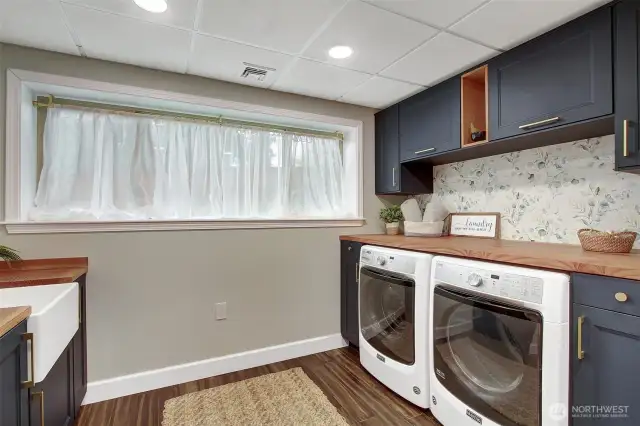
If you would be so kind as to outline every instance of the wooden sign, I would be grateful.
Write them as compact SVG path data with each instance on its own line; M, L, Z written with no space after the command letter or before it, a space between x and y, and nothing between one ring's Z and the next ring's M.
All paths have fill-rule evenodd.
M449 220L449 235L454 236L463 236L483 238L493 238L498 239L500 236L500 213L451 213Z

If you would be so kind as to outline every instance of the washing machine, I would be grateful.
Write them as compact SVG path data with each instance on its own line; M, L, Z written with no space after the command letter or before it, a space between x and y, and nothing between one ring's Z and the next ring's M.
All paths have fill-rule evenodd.
M432 332L429 346L431 405L432 414L445 426L568 426L570 334L569 324L570 304L569 276L559 273L470 260L437 256L433 259L430 292L430 321Z
M372 246L365 246L361 248L359 275L359 319L360 333L359 337L360 361L364 368L390 389L415 405L425 408L429 407L428 347L429 337L428 317L429 297L429 289L432 255Z

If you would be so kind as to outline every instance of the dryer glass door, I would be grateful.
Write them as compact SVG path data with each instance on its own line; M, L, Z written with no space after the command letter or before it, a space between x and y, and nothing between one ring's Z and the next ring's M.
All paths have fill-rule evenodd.
M382 355L401 363L409 365L414 363L415 359L414 314L414 302L415 284L413 280L404 276L386 271L380 271L366 266L360 269L360 318L361 336Z
M520 307L511 306L454 290L439 285L434 288L433 351L435 375L440 383L481 417L486 417L501 425L508 426L540 426L542 317L540 313Z

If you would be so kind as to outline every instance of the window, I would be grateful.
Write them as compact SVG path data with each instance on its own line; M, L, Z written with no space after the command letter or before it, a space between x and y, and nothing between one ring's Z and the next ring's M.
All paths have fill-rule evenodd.
M94 108L81 108L71 105L46 109L46 120L42 116L42 108L24 106L46 90L58 96L64 95L64 88L24 80L44 75L11 70L8 79L8 95L18 100L19 118L8 107L7 132L7 188L6 219L9 232L65 232L96 230L168 229L187 229L197 222L199 228L319 226L361 225L360 167L353 167L360 160L359 143L361 125L350 129L342 125L333 127L345 132L345 142L325 132L289 132L280 130L283 119L280 114L273 126L244 126L235 119L223 124L165 116L137 115ZM186 105L175 101L176 94L168 93L165 111L173 111ZM113 94L109 100L102 91L99 98L115 105L127 105L122 95ZM64 78L82 86L104 85L83 80ZM306 121L291 116L291 126L300 127ZM18 143L10 143L10 138L18 132ZM262 115L260 123L269 123L269 117ZM11 189L16 182L20 190L18 194ZM92 100L90 91L84 90L88 100ZM308 122L307 128L313 128L316 123ZM72 95L80 100L77 89ZM135 102L145 102L139 95ZM47 76L49 80L62 77Z
M29 213L30 220L131 220L160 219L322 218L341 217L344 213L342 199L342 159L339 140L258 129L247 129L207 123L199 123L62 108L49 108L44 133L43 167L40 175L34 206Z

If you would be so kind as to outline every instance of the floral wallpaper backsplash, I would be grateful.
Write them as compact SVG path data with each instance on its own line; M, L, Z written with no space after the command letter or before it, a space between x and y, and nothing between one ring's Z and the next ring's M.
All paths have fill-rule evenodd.
M434 167L434 192L451 212L501 212L501 239L580 244L576 232L579 228L593 228L606 231L640 231L640 176L627 173L614 172L614 135L596 138ZM418 195L417 199L422 208L430 200L431 195ZM636 240L635 248L640 248L640 241Z

